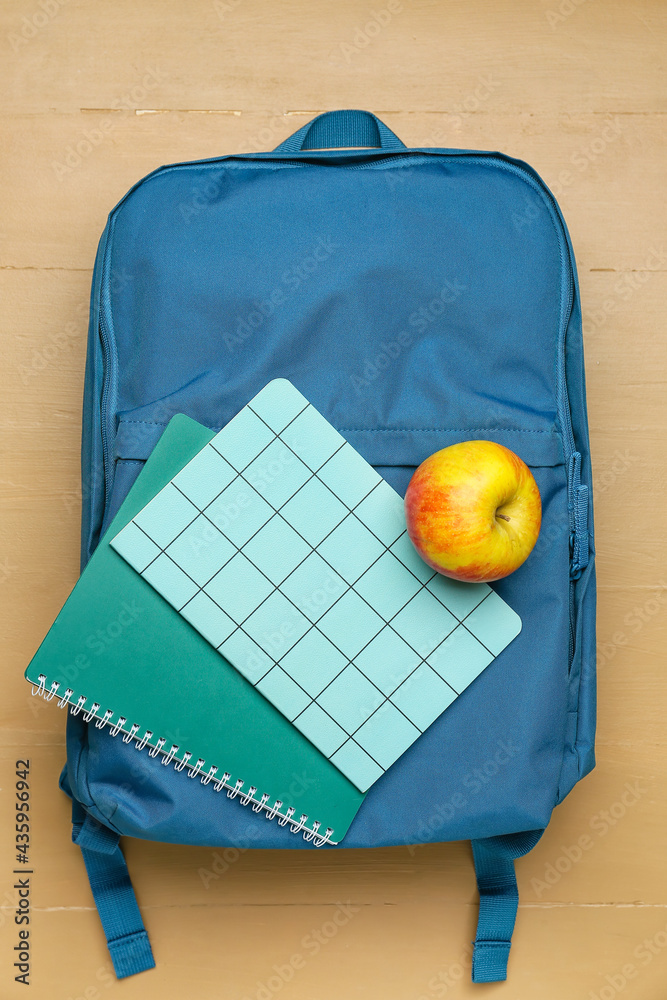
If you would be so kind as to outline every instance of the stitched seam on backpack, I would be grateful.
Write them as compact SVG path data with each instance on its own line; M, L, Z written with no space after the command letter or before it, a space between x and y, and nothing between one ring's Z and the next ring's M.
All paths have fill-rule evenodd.
M371 433L381 432L386 433L417 432L441 433L478 432L531 433L555 435L557 433L553 430L530 429L516 428L493 427L463 428L444 428L440 427L430 428L355 428L343 427L338 429L342 432L354 433L358 432Z
M490 432L521 433L533 433L555 436L559 433L555 430L495 427L458 428L426 427L371 428L347 427L340 427L338 431L350 433L414 433L418 432L437 433ZM154 426L167 426L166 422L125 418L120 418L120 424L144 424Z

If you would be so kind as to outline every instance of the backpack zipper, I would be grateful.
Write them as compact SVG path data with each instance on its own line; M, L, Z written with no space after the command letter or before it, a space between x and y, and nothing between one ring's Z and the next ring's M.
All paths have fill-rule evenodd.
M110 473L111 459L108 442L109 438L108 430L109 412L109 399L111 392L111 355L110 338L105 324L100 314L99 333L102 348L103 370L104 374L101 401L101 422L104 477L104 507L105 515L108 508L111 489L111 477Z
M116 356L112 339L105 319L106 311L110 310L109 271L111 252L111 240L112 232L109 232L105 246L102 276L100 287L100 302L98 330L102 351L103 375L100 411L104 480L104 500L103 525L109 506L111 492L113 459L109 443L113 438L116 428L111 426L110 399L114 390L116 371Z

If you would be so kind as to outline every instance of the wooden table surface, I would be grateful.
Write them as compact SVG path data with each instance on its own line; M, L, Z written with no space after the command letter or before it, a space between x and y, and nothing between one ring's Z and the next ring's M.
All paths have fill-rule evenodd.
M28 995L15 981L14 776L16 759L30 758L33 831L32 998L227 998L331 1000L340 997L424 998L490 996L511 1000L662 998L667 991L666 729L667 683L664 675L667 509L665 502L667 245L665 199L667 6L656 0L378 0L374 3L310 0L2 0L1 147L2 444L0 577L4 628L0 747L0 998ZM71 844L68 802L56 786L64 756L64 713L31 697L22 672L78 576L80 414L89 288L95 248L108 211L135 181L162 163L272 147L320 110L364 106L377 113L409 144L497 149L530 162L556 193L571 231L581 281L596 506L599 666L598 767L556 811L541 844L517 865L521 899L507 984L471 986L470 949L478 903L468 843L360 852L248 852L222 861L214 850L127 841L126 853L158 964L155 970L121 982L115 981L78 849ZM335 934L329 933L339 903L345 907Z

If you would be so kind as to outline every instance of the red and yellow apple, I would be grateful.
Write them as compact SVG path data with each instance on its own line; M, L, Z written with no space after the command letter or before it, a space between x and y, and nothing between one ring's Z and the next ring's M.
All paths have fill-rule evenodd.
M541 525L541 498L536 482L528 467L513 451L499 444L483 440L474 440L453 445L434 453L417 468L409 484L405 499L405 510L409 537L423 560L440 573L457 580L472 582L489 582L508 576L524 562L535 545Z

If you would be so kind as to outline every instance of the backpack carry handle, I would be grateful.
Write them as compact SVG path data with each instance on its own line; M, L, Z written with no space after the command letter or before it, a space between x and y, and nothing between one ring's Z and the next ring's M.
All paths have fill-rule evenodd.
M275 152L296 152L305 150L358 147L373 147L391 150L406 149L405 144L378 118L372 113L361 110L337 110L323 113L301 128L276 147Z

